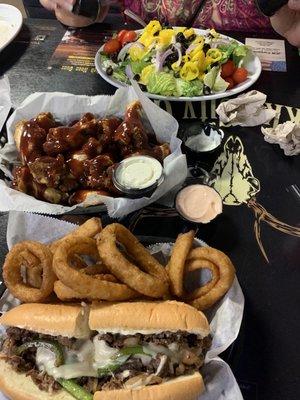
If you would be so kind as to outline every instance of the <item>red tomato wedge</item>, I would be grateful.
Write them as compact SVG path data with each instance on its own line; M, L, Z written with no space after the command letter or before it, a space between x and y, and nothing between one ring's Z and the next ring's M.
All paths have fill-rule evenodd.
M127 31L122 38L121 42L123 46L128 43L135 41L137 39L137 35L135 31Z
M230 77L234 72L236 68L234 62L232 60L228 60L227 62L222 65L221 70L221 77L223 78Z
M247 79L248 75L248 71L244 68L237 68L233 74L232 77L235 83L238 84L243 82Z
M111 54L117 52L121 49L121 45L119 41L116 39L112 39L105 43L103 50L105 54Z
M122 30L118 33L117 38L120 43L122 43L122 42L124 35L129 31L127 30Z

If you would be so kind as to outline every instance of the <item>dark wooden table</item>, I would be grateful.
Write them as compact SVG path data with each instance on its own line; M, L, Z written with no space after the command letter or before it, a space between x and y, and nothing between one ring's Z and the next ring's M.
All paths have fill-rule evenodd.
M254 209L246 206L224 206L224 212L214 231L208 227L200 228L199 237L206 240L209 244L227 252L235 264L238 278L242 286L246 301L244 318L239 337L224 357L231 366L246 399L273 400L298 400L300 395L299 359L299 343L300 321L299 315L300 297L299 287L300 277L300 237L288 235L277 229L279 224L268 224L261 220L261 237L271 263L267 264L260 250L254 234ZM0 54L0 75L6 73L10 79L13 103L16 107L22 100L35 91L64 91L76 94L113 94L115 89L104 81L96 74L69 73L58 68L48 69L49 59L63 36L65 28L56 21L48 20L29 20L24 23L22 31L16 40ZM291 187L300 186L300 157L286 157L278 147L264 142L260 127L250 128L233 127L225 130L226 136L232 135L240 138L254 175L260 181L261 189L256 199L269 213L288 224L300 228L300 200ZM287 63L288 73L264 72L254 87L268 95L268 103L288 106L291 108L280 108L282 122L292 117L300 119L300 60L297 49L286 44ZM159 220L154 216L140 221L135 230L136 234L167 236L175 237L184 228L180 218L164 218ZM162 106L173 112L182 123L192 123L183 117L201 118L214 116L215 104L194 104L193 112L184 104L161 103ZM120 28L121 22L115 16L105 24L92 28L110 30ZM2 224L0 255L0 260L4 259L6 215L2 215L0 219ZM244 39L238 35L231 34L236 38ZM189 159L190 165L195 160Z

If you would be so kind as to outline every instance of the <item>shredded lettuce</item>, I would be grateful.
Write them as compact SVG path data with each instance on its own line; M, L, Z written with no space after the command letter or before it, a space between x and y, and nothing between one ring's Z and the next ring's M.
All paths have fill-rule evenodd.
M224 92L230 84L224 80L221 76L221 71L220 67L216 66L215 66L206 74L203 81L205 85L209 87L212 91L219 92Z
M147 66L151 64L152 63L143 59L142 60L136 61L131 61L130 66L131 64L131 68L134 74L141 74L142 70Z
M113 77L117 80L121 81L122 82L128 83L129 81L127 76L124 70L124 68L118 68L113 71Z
M149 77L149 81L147 86L147 90L151 93L156 94L167 96L176 96L177 94L176 80L173 75L169 73L163 72L158 73L154 72Z
M178 78L180 79L176 79L176 84L177 88L178 96L191 97L198 96L202 95L203 91L203 83L198 79L191 81L185 81L185 80Z

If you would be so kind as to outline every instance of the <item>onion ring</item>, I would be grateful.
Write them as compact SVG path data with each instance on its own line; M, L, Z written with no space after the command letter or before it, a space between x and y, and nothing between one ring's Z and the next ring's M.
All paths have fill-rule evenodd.
M165 269L147 250L129 230L122 225L115 223L105 227L99 235L97 239L97 245L101 259L113 275L133 289L144 295L154 298L158 298L162 297L168 293L168 277ZM130 257L134 258L136 265L127 259L119 250L116 243L117 241L124 245Z
M172 294L178 297L182 297L184 290L183 285L183 281L185 266L186 259L192 247L195 234L196 233L192 230L188 232L179 235L176 240L174 244L169 262L167 266L167 270L169 275L170 281L170 290Z
M23 241L14 246L7 255L3 267L3 276L5 284L12 294L22 302L40 302L46 300L52 292L56 278L52 268L52 254L47 246L37 242L29 241ZM21 266L24 261L23 256L19 257L22 252L26 251L30 253L39 260L39 266L43 269L41 288L34 288L23 282L23 278L21 274ZM30 269L30 264L27 265Z
M204 310L210 307L216 303L220 299L224 296L231 286L233 282L235 275L235 269L230 259L222 252L216 249L209 247L199 247L192 250L189 255L187 261L198 260L204 261L209 261L213 263L218 267L219 271L219 278L214 286L205 294L189 302L193 306L199 310Z
M26 250L23 250L19 255L21 262L24 266L26 268L25 273L25 280L26 284L32 287L36 288L40 288L42 284L42 269L40 265L39 259L33 255L30 251Z
M86 296L88 295L83 296L77 292L65 285L60 281L56 281L54 285L54 291L56 295L59 299L63 301L80 300L86 300L90 301L99 300L98 298L94 298L93 296ZM104 281L113 282L117 282L117 280L113 275L107 274L100 274L94 276L95 278L96 279Z
M53 262L53 267L56 274L60 281L66 286L72 289L84 298L91 298L101 300L117 301L128 300L136 297L137 293L129 288L127 285L100 280L76 270L69 265L69 262L73 254L87 254L95 259L99 257L95 240L90 238L82 237L70 237L63 240L57 248L54 255Z
M212 279L202 286L196 289L190 293L186 294L185 297L186 300L194 300L206 294L214 287L217 282L219 278L219 268L213 263L209 261L200 259L194 259L186 262L186 273L192 272L201 269L208 269L211 271L212 275Z
M53 253L54 253L57 247L65 240L69 238L78 237L85 237L92 238L96 236L100 231L101 233L102 227L101 220L98 218L91 218L85 222L73 231L68 234L60 239L50 244L50 248Z

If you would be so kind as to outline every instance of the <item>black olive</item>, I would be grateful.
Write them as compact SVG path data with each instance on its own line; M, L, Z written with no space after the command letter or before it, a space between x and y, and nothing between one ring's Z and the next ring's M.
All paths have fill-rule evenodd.
M134 80L139 81L140 79L140 75L139 74L135 74L133 78Z
M215 62L211 64L211 67L219 66L219 62Z
M186 42L185 41L186 39L183 33L182 32L178 32L180 33L177 33L176 37L176 41L180 43Z
M204 53L208 53L206 52L211 48L210 44L206 43L203 45L203 49Z
M146 85L139 83L140 87L142 91L146 91L147 89Z
M109 76L113 74L113 70L112 66L109 66L106 70L106 74L109 75Z
M158 31L154 33L153 36L158 36L159 35L159 31Z
M203 93L204 95L208 95L211 94L211 89L206 85L204 85L203 88Z
M180 78L180 76L179 72L176 72L174 75L175 78Z
M112 53L110 57L113 62L116 63L118 62L118 53Z

